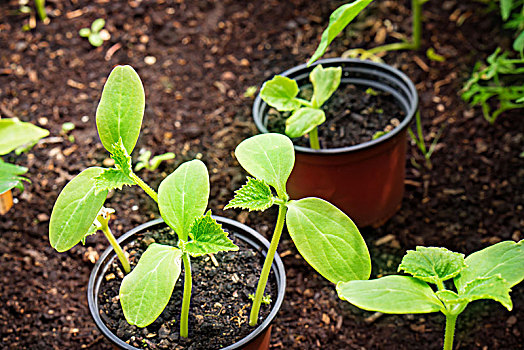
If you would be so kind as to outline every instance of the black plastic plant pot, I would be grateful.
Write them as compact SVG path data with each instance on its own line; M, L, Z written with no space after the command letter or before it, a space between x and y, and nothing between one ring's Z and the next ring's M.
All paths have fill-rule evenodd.
M407 129L414 116L418 106L418 96L414 85L405 74L388 65L364 60L336 58L317 61L311 66L301 65L279 74L297 81L299 87L310 85L309 74L316 65L320 64L324 67L342 67L341 86L348 84L390 93L405 113L405 117L396 128L377 139L352 146L317 150L295 145L296 157L295 166L287 184L287 189L292 199L314 196L328 200L345 212L360 226L380 226L400 208L404 190L405 166L407 135ZM253 111L254 122L260 132L267 133L267 114L269 107L258 95L254 102Z
M222 349L230 350L236 349L255 350L265 350L269 349L272 324L282 304L284 297L286 282L284 266L278 254L275 254L275 258L272 266L272 270L276 279L277 293L277 298L269 314L264 321L255 328L247 336L233 344ZM109 329L103 321L100 315L99 300L98 296L100 287L104 280L104 276L116 256L111 246L102 255L95 265L89 280L87 293L89 310L94 320L96 325L103 335L118 349L138 349L119 338ZM270 244L265 238L253 229L234 220L217 216L213 216L222 227L230 231L235 233L235 237L243 241L253 249L260 252L265 256L269 248ZM121 236L118 240L122 247L135 240L137 234L149 230L167 227L162 219L157 219L141 225Z

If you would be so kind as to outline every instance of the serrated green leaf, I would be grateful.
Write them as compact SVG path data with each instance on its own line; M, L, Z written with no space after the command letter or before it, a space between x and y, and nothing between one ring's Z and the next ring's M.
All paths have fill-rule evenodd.
M372 280L342 282L337 284L337 290L339 297L362 309L370 311L376 311L391 314L404 314L437 312L444 308L441 302L428 284L424 282L409 276L398 276L394 275Z
M19 175L25 174L28 170L27 168L4 162L0 158L0 195L14 188L24 189L22 181L31 182L26 178Z
M451 304L469 302L482 299L491 299L499 302L510 311L512 310L512 302L509 293L511 290L508 282L499 276L499 275L482 278L478 278L466 284L463 291L459 292L458 294L450 291L441 291L437 292L437 296L444 301Z
M131 157L124 146L122 139L119 139L116 143L112 145L110 151L111 157L115 162L115 167L130 178L132 171L132 161Z
M99 135L102 143L107 150L111 153L112 147L121 137L128 154L131 154L136 144L140 131L145 105L145 95L141 80L135 70L130 66L116 66L109 76L103 90L101 98L96 113L96 123Z
M415 251L411 250L407 252L397 270L402 271L426 282L437 284L441 281L450 279L456 276L466 267L463 254L452 252L445 248L429 247L424 247L418 246Z
M195 220L190 229L190 236L192 240L185 244L183 250L194 257L226 251L237 251L239 248L228 238L228 234L223 230L221 225L216 222L216 220L211 217L211 211L209 210L205 215Z
M181 269L181 262L182 252L178 248L154 243L149 246L132 272L125 276L120 287L119 296L124 315L128 323L140 327L145 327L155 321L165 308L169 301L175 285L180 275Z
M90 33L89 37L88 35L88 40L92 46L97 47L101 46L103 44L103 40L99 33Z
M91 28L91 31L95 33L99 32L105 25L105 20L101 18L99 18L95 20L92 22Z
M248 177L247 183L235 192L235 196L223 209L236 208L247 209L250 211L256 210L260 211L264 211L274 204L274 198L270 188L264 181Z
M128 175L117 169L111 168L109 169L105 169L100 175L95 178L95 188L97 194L102 191L107 191L115 189L121 190L124 185L131 186L136 184Z
M286 191L286 183L293 168L295 157L293 145L290 139L284 135L273 133L268 133L254 136L243 141L236 147L235 154L241 166L249 173L256 178L265 182L276 189L278 195L283 197L287 196Z
M298 85L295 80L282 76L277 75L272 79L264 83L261 89L260 94L261 98L269 105L280 111L291 111L300 108L301 105L299 101L295 99L299 91Z
M96 233L98 230L97 226L93 225L91 225L87 232L81 240L82 245L85 245L86 239L89 236L96 234Z
M27 144L33 144L40 139L49 135L49 131L36 126L30 123L20 121L14 118L4 118L0 120L0 156L9 153L14 150Z
M161 215L164 220L177 234L182 241L187 241L190 229L195 219L203 215L207 206L210 188L209 183L209 178L206 166L199 160L192 160L181 165L160 184L158 194L158 203Z
M364 9L372 0L358 0L351 3L343 5L338 8L331 14L328 27L324 31L321 38L321 41L315 52L307 64L309 66L323 55L327 49L329 45L340 32Z
M330 98L332 94L336 91L340 84L342 73L342 67L335 67L323 68L322 65L317 65L312 71L309 78L313 85L313 96L311 101L315 107L319 108Z
M68 250L80 242L87 232L93 223L102 207L107 196L107 191L102 191L96 194L95 187L95 178L102 173L104 169L97 167L92 167L85 170L78 175L66 185L58 197L53 208L51 215L49 227L49 238L51 246L59 252Z
M324 277L334 283L342 282L358 279L368 279L371 271L371 263L369 253L366 245L356 226L347 215L328 202L317 198L307 198L288 202L286 220L289 233L300 253L309 264Z
M466 284L478 278L483 278L493 276L498 274L509 283L509 288L521 282L524 278L524 241L522 240L517 243L513 241L505 241L501 242L469 255L465 260L467 267L453 280L458 291L463 291Z
M321 124L325 121L325 113L320 109L304 107L295 111L286 121L286 125L285 132L288 137L294 138L302 136L308 133L316 127Z

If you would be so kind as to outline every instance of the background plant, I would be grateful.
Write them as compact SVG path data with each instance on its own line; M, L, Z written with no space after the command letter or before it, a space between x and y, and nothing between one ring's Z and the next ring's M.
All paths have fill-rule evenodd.
M429 147L426 147L426 143L422 129L422 126L420 112L418 110L415 116L416 122L416 127L415 132L410 128L408 128L408 132L412 141L417 147L423 156L425 160L425 164L427 168L431 169L432 167L431 157L436 148L441 135L444 129L444 126L441 127L438 132L434 137ZM412 163L416 168L420 167L416 162L414 158L412 158Z
M148 150L144 150L146 151L141 152L138 158L138 161L134 169L135 171L139 171L144 168L148 170L152 171L156 170L163 161L171 160L175 158L175 153L169 152L155 156L151 159L152 152Z
M103 44L104 40L108 40L108 33L102 29L105 27L105 19L99 18L93 21L90 28L84 28L80 29L79 34L82 37L86 37L89 41L92 46L97 47L101 46Z
M263 211L276 204L279 208L277 220L269 249L262 269L250 314L249 324L254 327L258 321L258 316L273 259L285 224L294 243L300 253L311 266L329 280L333 282L369 278L371 267L369 253L366 245L355 224L340 210L328 202L318 198L307 198L290 201L286 189L287 180L293 168L295 158L293 145L290 139L284 135L268 133L255 136L241 142L234 152L241 166L252 176L243 187L236 191L234 197L225 208L238 208ZM277 192L273 194L272 188Z
M415 251L407 251L397 271L404 271L414 277L394 275L371 280L340 282L336 285L339 297L364 310L393 314L404 314L442 312L446 318L446 326L444 344L444 350L452 350L457 318L472 300L491 299L499 302L511 312L512 303L509 293L512 287L524 279L524 242L504 241L474 253L465 258L463 254L455 253L443 248L427 247L417 247ZM450 289L445 283L451 279L456 290ZM431 286L436 286L436 292Z

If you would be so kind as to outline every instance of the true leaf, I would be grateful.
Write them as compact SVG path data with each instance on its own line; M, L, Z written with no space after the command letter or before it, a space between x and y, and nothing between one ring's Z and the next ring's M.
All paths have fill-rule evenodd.
M188 253L194 257L226 251L237 251L239 248L227 237L228 235L211 215L210 209L205 215L195 220L190 229L190 237L193 239L184 245L184 251Z
M111 168L109 169L105 169L100 175L95 178L95 186L97 194L102 191L108 191L114 189L122 189L123 185L131 186L136 184L128 175L117 169Z
M154 243L149 246L140 259L136 267L123 280L121 284L119 293L121 305L126 319L129 324L141 327L145 327L155 321L165 308L170 299L172 293L181 271L181 260L182 252L178 248Z
M109 76L103 90L101 98L96 113L96 122L100 139L107 151L111 152L113 146L121 137L128 154L131 154L136 144L140 131L145 105L145 95L141 80L138 75L131 66L116 66Z
M424 282L409 276L389 276L371 280L342 282L337 284L337 291L340 298L347 301L364 310L393 314L426 313L437 312L443 309L443 305L437 297L429 285Z
M509 293L511 290L507 281L500 277L500 274L485 278L478 278L466 284L463 291L459 292L458 294L451 291L440 291L436 293L439 298L447 303L456 303L471 302L475 300L486 299L491 299L499 302L510 311L512 310L512 302Z
M28 170L27 168L4 162L0 158L0 194L2 194L13 188L17 188L21 190L24 189L22 181L31 182L26 178L19 175L25 174Z
M101 191L96 194L95 185L95 178L103 172L103 169L98 167L92 167L85 170L78 175L66 185L58 197L52 210L49 227L49 238L51 246L60 252L68 250L81 241L93 223L102 207L107 196L108 191Z
M466 267L463 254L452 252L445 248L427 247L418 246L415 251L409 250L398 267L398 271L403 271L415 277L424 281L436 284L440 281L444 281L452 278L456 276Z
M158 195L158 203L161 215L164 220L178 235L183 241L187 241L190 227L193 223L195 219L203 215L207 206L210 188L209 183L209 178L206 166L199 160L192 160L181 165L171 174L160 183Z
M524 278L524 241L522 240L517 243L512 241L505 241L501 242L469 255L465 260L467 267L453 280L458 291L463 290L466 284L478 278L493 276L499 274L503 279L507 281L510 287L520 283Z
M341 77L342 73L342 67L335 67L323 68L322 65L317 65L312 71L310 75L310 79L313 85L313 91L314 91L312 99L313 106L320 108L331 96L337 89L340 84Z
M280 111L291 111L300 108L301 105L299 101L295 99L299 91L297 83L295 80L282 76L277 75L272 79L264 83L261 89L260 94L261 98L269 105Z
M299 252L310 265L328 280L334 283L343 282L358 279L368 279L371 271L371 265L369 253L366 245L355 224L340 210L328 202L317 198L308 198L289 202L286 217L287 226L290 234Z
M302 136L308 133L316 127L321 124L325 121L325 113L320 109L304 107L295 111L286 121L286 125L285 132L288 137L294 138Z
M254 178L248 177L247 183L241 188L235 192L235 196L223 209L238 208L247 209L251 211L255 210L262 211L266 210L274 204L274 198L270 188L263 180L259 180Z
M243 141L238 145L235 151L236 157L243 168L249 173L256 178L264 181L275 188L279 196L286 196L286 183L293 168L295 158L293 145L290 139L284 135L273 133L268 133L254 136Z
M323 55L327 49L329 45L340 32L364 9L372 0L358 0L351 3L343 5L338 8L331 14L328 26L324 31L321 38L321 41L315 52L307 64L309 66Z
M115 167L121 171L129 177L132 172L132 160L125 147L124 147L122 139L119 139L116 143L112 145L110 151L111 157L115 162Z
M86 232L84 236L81 240L82 245L85 245L86 239L89 236L96 234L96 233L98 230L97 226L93 224L89 227L89 228L87 232Z
M38 127L30 123L22 122L17 119L11 118L6 118L4 119L0 119L0 155L6 154L18 148L27 144L31 144L40 139L49 135L49 131Z

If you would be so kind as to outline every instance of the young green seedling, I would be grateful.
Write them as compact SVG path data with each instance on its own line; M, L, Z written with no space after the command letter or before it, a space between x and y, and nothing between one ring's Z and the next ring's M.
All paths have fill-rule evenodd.
M104 40L108 40L108 33L102 29L105 25L105 20L101 18L92 21L91 28L84 28L80 29L79 34L82 37L87 37L91 45L95 47L99 47L103 44Z
M148 170L153 171L157 169L160 164L164 161L170 160L175 158L175 153L169 152L159 155L155 156L151 159L152 152L148 150L145 151L141 152L138 158L138 162L135 166L134 170L139 171L144 168Z
M370 275L371 267L369 253L366 245L356 226L344 213L328 202L318 198L308 198L290 201L286 189L286 183L294 165L295 157L293 144L289 138L280 134L269 133L255 136L245 140L236 147L235 154L241 166L252 176L243 187L236 191L235 196L225 208L238 208L263 211L276 204L279 209L278 216L271 242L261 273L250 314L249 324L253 326L257 325L259 312L273 259L285 224L299 252L310 265L329 280L335 283L341 280L367 279ZM271 187L277 192L273 194Z
M504 241L474 253L465 258L463 254L455 253L443 248L427 247L417 247L415 251L408 251L398 269L414 277L395 275L365 281L341 281L336 285L339 297L364 310L393 314L403 314L441 312L446 316L446 326L444 342L444 350L452 350L457 317L461 314L470 302L481 299L491 299L499 302L511 312L512 302L509 294L511 287L521 282L524 278L524 242ZM445 282L452 279L456 290L446 288ZM435 291L430 285L437 286Z

